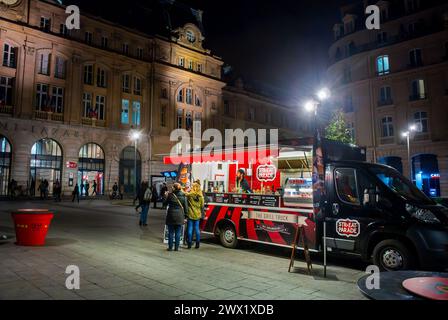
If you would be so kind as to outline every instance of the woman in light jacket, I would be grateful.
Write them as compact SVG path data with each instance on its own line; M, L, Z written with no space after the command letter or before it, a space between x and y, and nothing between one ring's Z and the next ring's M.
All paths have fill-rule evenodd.
M196 182L192 186L191 192L186 194L188 203L188 211L187 216L188 220L187 235L188 233L187 239L188 249L191 249L192 245L193 231L195 232L196 240L196 244L195 248L198 249L200 246L200 221L203 217L204 213L204 199L200 184Z

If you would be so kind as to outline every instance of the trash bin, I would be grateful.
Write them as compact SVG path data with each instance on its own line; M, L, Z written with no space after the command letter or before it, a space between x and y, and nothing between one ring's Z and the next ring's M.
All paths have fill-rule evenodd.
M45 243L45 239L52 219L54 215L48 209L22 209L11 213L14 222L16 235L16 245L25 246L43 246Z

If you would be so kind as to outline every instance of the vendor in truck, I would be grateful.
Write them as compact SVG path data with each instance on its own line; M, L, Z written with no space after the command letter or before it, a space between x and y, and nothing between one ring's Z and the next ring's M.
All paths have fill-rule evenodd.
M250 188L248 181L244 178L246 174L244 169L240 169L237 171L236 180L236 187L238 191L238 192L249 193L253 193L253 192Z

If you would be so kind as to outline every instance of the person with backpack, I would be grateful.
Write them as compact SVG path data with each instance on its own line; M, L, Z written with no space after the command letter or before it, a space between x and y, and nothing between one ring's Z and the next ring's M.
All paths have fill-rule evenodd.
M181 233L182 229L188 210L188 203L185 194L182 192L180 183L175 183L173 186L172 192L168 193L164 201L165 205L167 205L166 223L168 230L168 251L173 251L173 244L174 246L174 251L179 251Z
M199 249L200 245L200 221L204 216L204 197L199 183L193 182L192 188L190 192L186 194L187 199L188 203L187 219L187 241L188 249L191 249L193 240L193 232L195 233L196 241L195 249Z
M144 188L141 189L145 190L143 198L142 212L141 212L139 224L141 226L147 226L147 218L151 200L152 193L150 187L148 186L150 185L145 183L145 184Z

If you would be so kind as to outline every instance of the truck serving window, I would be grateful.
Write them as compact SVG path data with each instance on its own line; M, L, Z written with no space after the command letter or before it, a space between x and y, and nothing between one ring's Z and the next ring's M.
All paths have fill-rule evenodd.
M348 168L337 168L334 173L337 193L340 199L344 202L355 205L360 205L360 201L358 189L357 184L356 170Z

